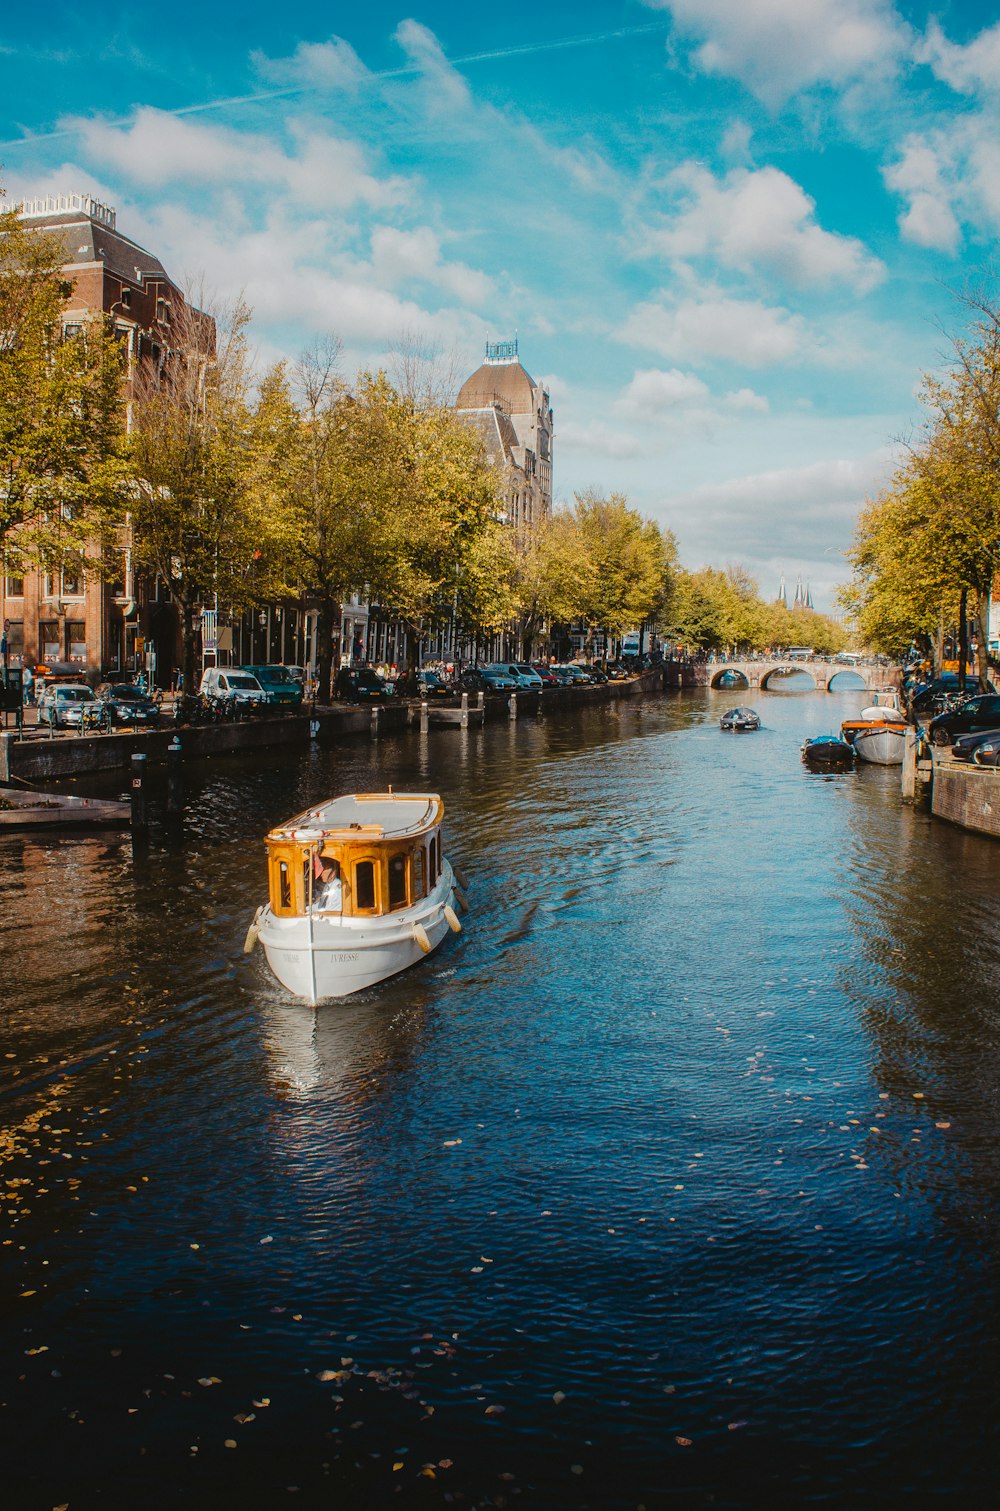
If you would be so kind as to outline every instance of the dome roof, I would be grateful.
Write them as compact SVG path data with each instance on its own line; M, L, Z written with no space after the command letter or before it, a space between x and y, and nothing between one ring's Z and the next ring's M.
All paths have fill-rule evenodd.
M508 413L531 413L534 408L534 381L518 361L506 363L485 362L463 384L456 402L456 409L483 409L498 404Z

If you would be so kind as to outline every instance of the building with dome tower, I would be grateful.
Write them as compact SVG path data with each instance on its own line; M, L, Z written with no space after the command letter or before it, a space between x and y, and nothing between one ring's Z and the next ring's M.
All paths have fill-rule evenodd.
M547 391L534 381L519 361L517 337L512 342L486 342L484 363L463 383L455 404L456 413L479 432L489 461L501 469L506 520L519 531L526 530L551 512L554 419Z

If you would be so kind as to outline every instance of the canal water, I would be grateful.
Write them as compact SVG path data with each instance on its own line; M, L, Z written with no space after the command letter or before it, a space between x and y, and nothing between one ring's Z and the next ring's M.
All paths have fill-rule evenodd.
M218 760L189 769L184 842L156 827L146 854L113 837L5 838L0 843L3 1349L0 1366L5 1508L470 1507L887 1511L991 1504L997 1483L1000 950L996 845L900 804L897 770L809 773L798 745L860 707L860 694L754 693L763 731L723 735L718 714L751 695L708 691L297 755ZM349 1003L312 1010L287 998L242 939L266 888L261 837L270 825L335 792L384 788L440 790L446 802L446 851L468 872L470 905L463 933L414 970Z

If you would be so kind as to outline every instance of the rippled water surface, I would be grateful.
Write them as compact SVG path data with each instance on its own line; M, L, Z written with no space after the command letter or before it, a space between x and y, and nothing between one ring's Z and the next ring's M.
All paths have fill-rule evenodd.
M3 1343L0 1370L5 1505L18 1508L503 1506L533 1508L977 1508L993 1502L997 1483L1000 849L899 803L897 770L818 776L803 769L797 746L859 707L858 695L754 694L766 727L757 735L721 734L718 713L747 695L708 692L306 754L222 760L189 768L184 844L155 829L147 855L105 836L1 840ZM267 827L322 797L386 786L440 790L446 802L446 850L469 874L465 931L412 971L348 1003L312 1010L288 999L242 940L265 885L261 839Z

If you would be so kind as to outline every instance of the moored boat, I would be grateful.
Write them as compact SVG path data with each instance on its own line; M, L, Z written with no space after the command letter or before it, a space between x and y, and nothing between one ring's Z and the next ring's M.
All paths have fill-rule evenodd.
M802 759L809 765L829 767L846 767L853 764L854 750L849 742L833 734L825 734L806 739L801 748Z
M0 827L21 829L39 827L124 826L130 822L130 806L128 802L6 788L0 789Z
M854 736L853 745L858 759L866 762L885 766L902 765L906 742L907 726L905 722L880 722L872 721L868 727L857 731Z
M271 830L266 837L270 901L258 909L244 945L249 952L259 937L272 972L289 991L313 1004L327 998L340 998L371 986L409 967L436 948L447 934L461 929L455 906L466 906L452 867L441 850L442 799L436 795L392 792L345 795L318 805Z
M752 731L759 730L761 726L760 716L754 709L746 707L736 707L726 711L720 718L720 726L721 730Z

